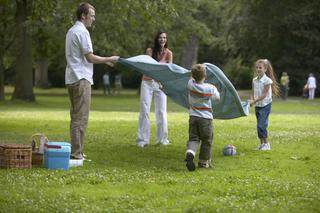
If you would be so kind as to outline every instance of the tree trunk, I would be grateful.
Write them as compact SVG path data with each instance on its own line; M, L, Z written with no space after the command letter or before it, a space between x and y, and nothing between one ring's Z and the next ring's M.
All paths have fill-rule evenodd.
M12 100L18 99L22 100L31 101L35 101L35 97L33 91L33 79L32 66L32 62L31 41L32 43L30 32L28 32L28 25L26 22L32 10L32 0L16 0L17 7L16 14L16 37L17 35L16 44L16 56L15 69L16 73L15 80L15 87L14 92L12 96Z
M5 96L4 83L4 68L3 61L3 57L1 54L0 58L1 62L0 60L0 101L1 101L5 100Z
M194 35L193 35L190 41L185 45L182 56L182 63L181 61L182 66L186 68L187 69L191 69L192 65L195 65L193 64L197 63L198 53L198 49L199 43L198 38Z
M48 80L48 60L46 59L42 59L38 61L37 61L36 65L35 74L35 85L36 87L45 89L49 87Z
M6 29L6 23L7 23L4 17L6 17L5 11L5 7L4 5L0 5L0 14L2 14L1 18L0 22L1 21L2 26L1 30L3 30L2 34L1 32L0 35L0 72L0 101L6 100L5 99L4 80L4 63L3 65L5 50L5 33L4 33Z

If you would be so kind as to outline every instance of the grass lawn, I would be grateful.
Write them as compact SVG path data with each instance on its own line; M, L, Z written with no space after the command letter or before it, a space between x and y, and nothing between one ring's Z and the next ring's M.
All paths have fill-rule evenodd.
M68 171L50 170L43 168L21 169L0 169L0 212L320 212L320 99L311 101L290 97L288 101L274 100L270 117L269 134L272 150L264 152L254 150L259 144L256 132L256 119L252 107L250 116L229 120L214 120L214 144L213 153L214 169L197 169L194 173L186 170L184 159L186 142L188 138L188 112L168 99L168 119L170 146L155 146L155 115L151 113L152 127L152 135L151 146L142 149L135 146L139 107L139 98L135 91L126 90L120 95L102 96L102 91L94 91L87 134L85 152L93 162L85 162L83 167L72 168ZM6 101L0 103L0 143L11 142L30 144L29 138L33 133L42 132L52 141L69 141L69 101L65 89L51 89L47 90L36 90L37 103L11 102L8 95ZM238 154L233 157L223 157L221 148L228 144L236 145ZM11 88L6 89L10 92Z

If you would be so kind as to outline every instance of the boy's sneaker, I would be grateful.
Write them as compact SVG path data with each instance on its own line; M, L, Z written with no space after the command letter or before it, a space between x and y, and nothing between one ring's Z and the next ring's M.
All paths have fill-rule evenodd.
M200 163L200 161L198 164L198 168L211 168L211 165L208 163Z
M212 168L212 161L210 160L200 160L199 158L198 167L199 168Z
M186 166L189 171L194 171L195 169L195 165L193 161L194 157L194 155L192 153L188 152L187 151L186 158Z
M270 144L269 143L266 143L262 144L259 150L264 151L272 150L271 149Z

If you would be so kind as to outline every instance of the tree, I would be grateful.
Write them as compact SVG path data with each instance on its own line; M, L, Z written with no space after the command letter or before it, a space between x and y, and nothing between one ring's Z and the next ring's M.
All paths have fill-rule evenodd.
M14 41L15 35L13 25L13 18L14 4L13 4L9 1L2 1L0 5L0 15L1 13L0 20L0 101L4 100L5 98L5 94L4 85L5 81L4 77L5 67L5 57L9 50L12 46Z
M174 53L174 62L178 64L183 60L188 61L184 59L183 49L192 39L201 41L210 40L210 30L203 24L194 17L201 3L197 0L192 0L188 1L183 4L177 0L140 0L134 1L128 0L124 1L120 0L102 1L93 0L92 4L96 7L96 12L97 20L94 27L90 29L95 52L101 55L111 55L115 54L124 57L128 57L139 54L144 54L146 47L152 45L155 33L159 30L164 30L168 32L169 36L169 44ZM36 68L35 73L35 86L46 87L48 84L47 75L55 86L63 86L65 65L64 46L64 42L66 31L71 27L74 22L73 18L78 1L38 0L16 0L17 9L19 4L28 4L28 13L25 18L22 25L16 24L19 37L17 34L17 48L27 44L27 48L23 48L23 52L15 51L18 53L24 53L24 58L29 57L27 61L31 62L30 54L26 54L29 50L30 43L29 42L32 34L32 62ZM22 58L18 58L17 54L16 78L14 98L20 93L30 91L23 86L22 78L24 83L29 82L28 88L32 88L33 82L32 72L18 72L18 68L22 67L30 70L30 64L21 64ZM189 44L195 44L193 50L184 52L192 55L194 63L196 61L197 55L197 42ZM129 75L139 75L136 73L128 73L128 78L138 79ZM22 16L22 12L16 12L17 19ZM21 32L28 32L27 36L21 36ZM29 77L20 77L26 73ZM123 75L126 77L127 73Z
M205 58L217 62L227 69L223 70L232 75L227 77L230 77L233 83L237 82L241 87L249 83L244 83L249 76L250 69L253 76L252 67L253 62L259 58L268 58L273 63L276 73L280 76L281 72L286 71L290 76L290 90L291 94L300 94L302 86L309 71L316 71L320 62L320 40L319 36L320 26L320 2L315 0L288 0L276 1L264 0L254 1L240 0L236 1L230 0L224 1L206 1L206 7L202 8L203 14L203 20L215 35L212 43L210 45L201 43L201 49L207 52L200 51L200 59Z
M59 57L64 54L64 46L65 32L73 21L72 21L74 10L75 12L74 5L77 4L73 1L64 2L57 0L33 0L34 2L33 10L32 15L32 24L33 46L33 53L35 68L35 86L41 88L48 88L50 84L48 77L48 69L51 62L55 60L55 58ZM61 63L65 62L61 58L57 60Z
M191 40L184 46L182 54L182 58L181 62L182 66L186 68L187 69L191 69L192 65L194 65L198 60L198 56L199 40L197 36L196 35L192 35Z
M231 25L230 32L237 49L237 55L241 56L243 62L249 66L258 58L267 58L272 61L276 72L280 76L281 72L286 71L290 77L290 81L291 93L299 94L306 78L311 70L317 70L320 62L320 41L319 37L320 25L320 16L319 12L320 6L320 2L315 0L308 1L286 0L276 2L264 0L262 1L242 2L240 13L233 13L235 22ZM239 17L244 17L240 23Z
M35 97L33 91L33 83L32 62L32 58L31 43L32 43L30 31L28 31L29 27L28 20L30 17L32 9L32 0L16 0L17 9L16 10L16 37L17 35L16 44L16 57L15 68L16 72L15 83L15 87L14 92L12 96L12 100L19 99L29 101L35 101Z
M197 0L190 0L181 4L181 1L161 0L157 1L149 0L125 1L121 0L113 0L112 3L104 1L97 1L94 4L97 9L96 13L97 19L96 24L98 27L93 29L91 33L95 49L98 49L100 53L108 55L113 54L119 54L124 57L145 53L145 49L153 45L153 39L158 30L166 31L168 35L169 48L173 50L174 58L174 63L191 67L183 62L187 61L197 62L197 39L210 40L210 34L208 28L194 18L200 4ZM134 75L138 75L138 73L125 73L124 78L137 79ZM183 52L187 45L192 46L191 50ZM187 55L191 56L191 60L187 59ZM104 8L103 12L98 8Z

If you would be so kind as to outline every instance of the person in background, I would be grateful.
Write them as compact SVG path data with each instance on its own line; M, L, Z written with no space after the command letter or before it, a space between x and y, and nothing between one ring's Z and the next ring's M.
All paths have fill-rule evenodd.
M284 100L286 100L288 96L289 86L289 77L286 72L283 72L280 80L281 94L281 98Z
M168 145L169 143L168 137L167 116L167 97L161 89L160 83L156 81L149 76L143 75L141 84L140 95L140 103L139 124L137 138L137 146L142 148L145 146L150 144L150 111L152 99L154 95L155 108L156 122L156 144L163 145ZM167 33L163 32L159 32L156 36L154 40L154 44L152 48L147 48L146 53L148 55L160 63L172 63L173 57L171 50L168 48Z
M212 151L213 139L213 128L212 121L213 117L212 112L212 101L220 101L220 94L215 86L211 84L204 83L206 76L206 68L204 64L197 64L192 67L191 73L192 77L188 82L187 86L188 92L188 98L190 107L189 112L189 139L187 144L186 153L186 166L189 171L195 171L195 165L193 161L200 143L201 143L199 157L198 168L210 168L211 166Z
M108 73L105 73L103 76L104 93L104 95L110 95L110 78Z
M272 99L272 95L279 96L279 89L273 69L273 68L269 60L265 59L260 59L255 62L255 70L257 74L257 77L253 78L252 85L252 93L250 101L250 105L255 105L255 112L257 120L257 130L258 136L260 140L260 145L257 149L262 151L271 150L270 144L268 140L268 130L267 132L268 125L269 115L271 111Z
M117 73L115 76L114 89L114 93L120 94L120 93L122 86L122 77L121 73Z
M93 83L93 64L100 64L104 63L113 66L118 60L120 56L102 57L94 54L91 38L87 28L91 27L93 22L95 21L95 8L88 3L81 3L78 7L76 11L77 20L73 26L68 31L66 35L65 46L65 51L67 64L65 72L65 82L67 87L71 105L70 106L70 114L71 120L70 124L71 146L71 159L84 159L85 156L83 152L84 149L85 135L89 115L91 100L91 86Z
M307 85L306 83L309 93L309 100L313 100L315 95L316 85L316 80L312 72L311 74L310 72L309 77L307 81Z

